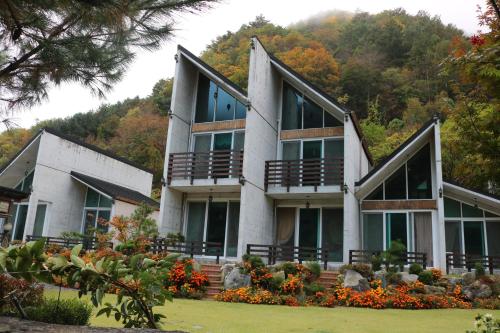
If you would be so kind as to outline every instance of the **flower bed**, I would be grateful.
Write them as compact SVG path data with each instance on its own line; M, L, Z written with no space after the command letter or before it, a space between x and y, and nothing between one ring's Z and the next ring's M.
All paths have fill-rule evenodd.
M170 271L166 278L166 286L169 291L173 293L174 297L193 298L199 299L202 298L208 285L208 277L205 273L194 270L193 267L194 261L191 259L184 259L176 262Z

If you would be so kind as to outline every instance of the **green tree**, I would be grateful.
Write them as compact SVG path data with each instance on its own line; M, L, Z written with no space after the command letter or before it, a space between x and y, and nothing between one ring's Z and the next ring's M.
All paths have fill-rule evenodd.
M102 96L117 81L121 78L128 65L134 57L136 48L151 50L159 48L162 42L172 35L174 27L173 15L183 12L190 12L203 10L217 0L106 0L96 1L82 0L46 1L22 0L2 0L0 5L0 99L10 108L17 106L30 106L46 97L49 83L57 84L68 81L76 81L90 88L92 92Z

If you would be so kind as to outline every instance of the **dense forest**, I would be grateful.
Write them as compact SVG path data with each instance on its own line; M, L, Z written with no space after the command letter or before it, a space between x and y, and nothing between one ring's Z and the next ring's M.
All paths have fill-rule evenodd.
M433 17L424 12L411 16L402 9L386 11L373 15L364 12L352 13L334 11L316 16L287 27L278 26L259 16L235 32L229 32L213 41L201 55L204 60L245 90L247 82L249 49L249 38L256 34L269 51L334 97L348 109L355 111L362 120L362 126L371 151L376 161L380 161L407 138L435 113L439 113L444 122L442 127L444 176L469 186L497 193L500 182L500 114L499 106L500 82L500 47L499 20L490 7L477 17L488 28L488 32L469 37L452 25L444 25L438 17ZM66 118L44 121L29 129L13 129L0 134L0 165L13 155L40 127L49 126L107 149L141 164L155 171L155 186L159 186L163 165L172 79L165 79L156 83L149 97L130 99Z

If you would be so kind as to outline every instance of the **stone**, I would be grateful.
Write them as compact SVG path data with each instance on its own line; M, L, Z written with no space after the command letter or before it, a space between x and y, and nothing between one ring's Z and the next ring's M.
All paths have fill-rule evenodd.
M273 278L275 278L285 280L285 273L282 269L281 271L279 271L272 273Z
M463 285L469 285L473 283L476 279L475 273L473 272L467 272L463 274L462 275L462 281Z
M360 291L365 291L370 289L369 281L365 278L359 273L353 270L348 270L345 272L344 281L344 287L348 288L352 288L353 290Z
M225 279L225 277L237 266L234 264L224 264L223 266L222 264L221 270L222 274L222 278Z
M451 277L452 278L448 278L448 283L453 287L457 286L455 285L459 285L463 284L463 282L461 278L457 278Z
M486 284L482 283L480 282L482 281L475 281L475 282L467 286L463 286L463 293L468 300L473 300L477 298L486 298L490 297L493 293L491 287Z
M477 290L475 293L475 298L488 298L492 295L492 291L490 287L488 285L484 284L482 284Z
M425 294L429 294L442 295L446 293L446 289L442 287L426 285L425 284L424 289Z
M385 270L382 270L374 272L374 280L380 280L382 283L382 287L385 288L387 287L387 281L385 275L386 274Z
M410 274L407 272L402 272L401 275L401 280L406 283L413 283L417 281L418 279L418 275L414 274Z
M244 287L247 287L251 285L251 277L248 275L240 273L240 269L234 269L225 277L224 282L224 288L227 289L236 289Z

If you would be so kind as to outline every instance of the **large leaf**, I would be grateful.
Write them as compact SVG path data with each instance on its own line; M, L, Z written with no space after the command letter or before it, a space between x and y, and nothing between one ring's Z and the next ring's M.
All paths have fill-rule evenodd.
M74 256L72 255L76 256L80 256L79 255L82 249L83 245L84 244L80 244L76 245L71 251L71 255Z
M32 255L37 258L41 256L43 253L46 241L45 238L43 238L33 242L33 243L30 249Z
M85 267L85 261L79 257L73 254L71 256L71 262L76 266L82 269Z

